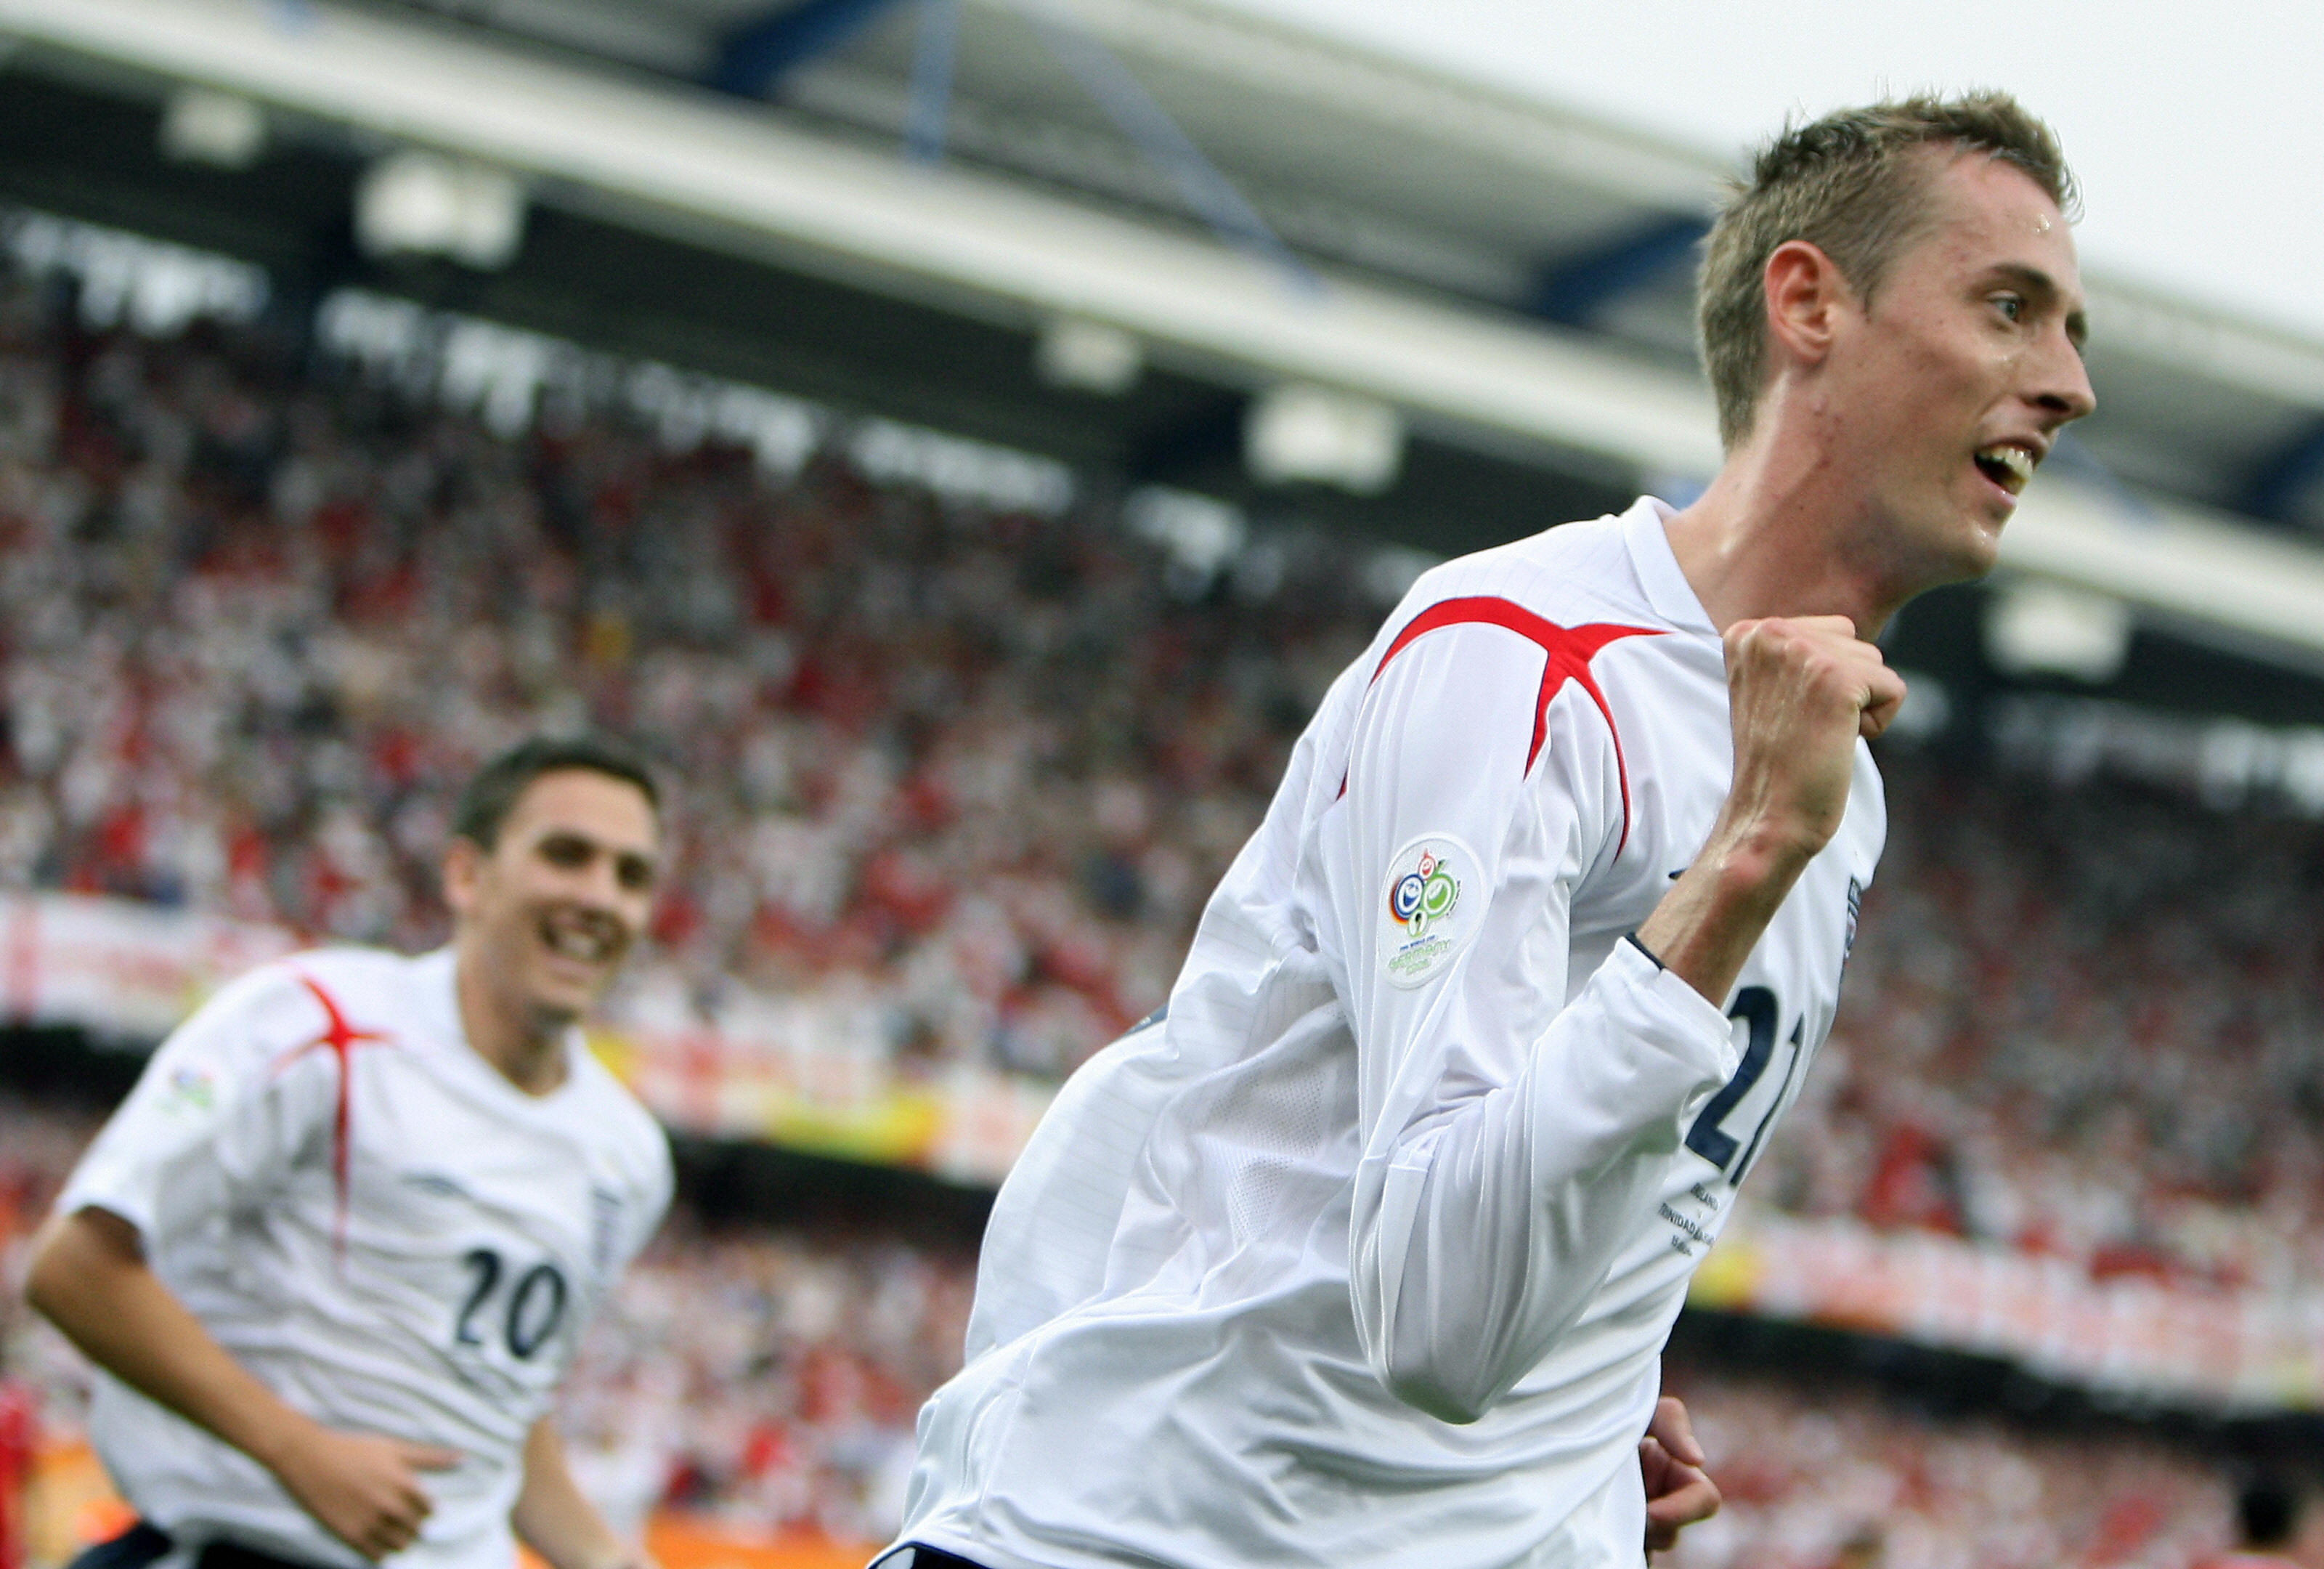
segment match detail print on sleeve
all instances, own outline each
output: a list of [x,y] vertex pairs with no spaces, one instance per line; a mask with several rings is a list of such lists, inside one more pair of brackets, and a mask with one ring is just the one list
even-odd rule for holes
[[1392,859],[1378,909],[1379,936],[1378,952],[1384,979],[1391,985],[1410,989],[1424,984],[1445,969],[1476,934],[1489,897],[1476,858],[1459,839],[1440,833],[1410,840]]

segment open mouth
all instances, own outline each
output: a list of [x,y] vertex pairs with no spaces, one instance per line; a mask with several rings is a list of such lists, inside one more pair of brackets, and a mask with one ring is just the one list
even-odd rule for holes
[[558,956],[591,966],[602,966],[618,958],[623,946],[620,933],[610,921],[567,913],[542,916],[537,929],[543,945]]
[[2013,497],[2020,495],[2030,480],[2039,459],[2034,452],[2014,442],[2003,442],[1979,448],[1974,456],[1976,466],[1985,477]]

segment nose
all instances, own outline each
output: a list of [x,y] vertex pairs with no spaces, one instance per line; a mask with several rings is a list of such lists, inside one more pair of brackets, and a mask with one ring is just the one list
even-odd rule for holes
[[622,891],[613,855],[601,853],[592,856],[586,867],[575,880],[574,891],[579,903],[594,910],[617,914],[622,907]]
[[2052,416],[2053,428],[2081,419],[2094,411],[2097,401],[2081,354],[2062,330],[2045,336],[2045,349],[2035,370],[2036,381],[2029,400]]

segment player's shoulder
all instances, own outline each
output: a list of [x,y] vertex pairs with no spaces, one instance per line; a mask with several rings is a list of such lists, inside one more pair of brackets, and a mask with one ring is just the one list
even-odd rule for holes
[[1628,533],[1632,515],[1623,513],[1559,524],[1522,539],[1453,558],[1431,568],[1416,580],[1390,623],[1408,624],[1439,606],[1458,603],[1495,603],[1562,627],[1612,621],[1651,624],[1659,620],[1642,588],[1632,559]]
[[351,944],[336,944],[300,951],[273,962],[273,966],[285,972],[296,983],[341,988],[354,995],[401,990],[420,982],[437,955],[409,955],[385,949]]
[[337,946],[299,951],[262,963],[225,983],[205,1001],[200,1012],[212,1018],[231,1017],[257,1020],[290,1013],[305,1020],[319,1008],[323,997],[364,994],[377,988],[383,968],[376,960],[401,963],[399,956],[360,948]]
[[370,988],[356,978],[366,971],[364,950],[326,949],[297,953],[270,960],[239,974],[209,995],[171,1035],[161,1049],[160,1057],[182,1067],[198,1061],[212,1075],[279,1066],[284,1052],[333,1034],[344,1025],[352,1031],[374,1015],[371,1008],[352,999],[364,998]]
[[417,955],[351,944],[307,949],[273,962],[274,983],[302,997],[333,1026],[402,1036],[456,1036],[451,955],[447,949]]

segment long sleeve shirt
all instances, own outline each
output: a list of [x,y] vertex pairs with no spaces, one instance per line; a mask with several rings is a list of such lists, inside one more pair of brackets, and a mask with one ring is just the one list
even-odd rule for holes
[[1635,1454],[1659,1389],[1659,1354],[1695,1269],[1832,1020],[1855,917],[1886,831],[1878,774],[1860,743],[1846,818],[1782,906],[1720,1008],[1627,940],[1702,847],[1728,789],[1733,760],[1722,646],[1668,548],[1664,505],[1647,497],[1624,515],[1562,527],[1427,572],[1320,705],[1265,818],[1212,898],[1164,1015],[1103,1051],[1068,1083],[995,1204],[963,1370],[925,1408],[905,1535],[1001,1569],[1141,1564],[1582,1569],[1639,1563],[1645,1504]]
[[[459,1453],[458,1465],[422,1478],[435,1508],[400,1569],[505,1569],[515,1561],[509,1514],[521,1485],[525,1435],[549,1407],[588,1317],[660,1221],[673,1182],[667,1137],[572,1032],[565,1082],[544,1096],[524,1094],[470,1047],[459,1020],[450,951],[419,957],[348,947],[306,953],[256,970],[221,991],[162,1043],[57,1201],[61,1213],[103,1208],[136,1226],[155,1271],[220,1343],[281,1399],[327,1426],[440,1445]],[[102,1372],[90,1414],[94,1444],[127,1499],[186,1548],[222,1539],[326,1569],[369,1569],[364,1559],[311,1518],[254,1460]]]

